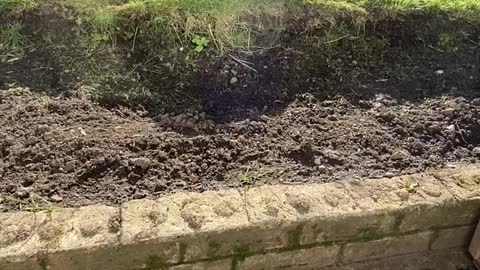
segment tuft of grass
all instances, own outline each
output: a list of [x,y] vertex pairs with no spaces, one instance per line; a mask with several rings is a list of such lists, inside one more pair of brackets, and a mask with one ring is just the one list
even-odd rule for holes
[[22,26],[18,23],[13,23],[1,28],[0,29],[0,48],[15,49],[21,47],[22,43],[22,36],[21,32]]
[[106,8],[98,11],[93,18],[92,22],[95,29],[104,34],[110,34],[114,32],[117,26],[117,13],[115,10]]
[[410,180],[406,179],[399,182],[401,188],[406,190],[410,193],[417,193],[417,189],[419,186],[419,184],[417,183],[412,183]]
[[30,10],[37,6],[37,4],[38,4],[36,0],[1,0],[0,3],[0,14],[15,15],[22,12]]
[[249,165],[239,174],[239,178],[241,182],[244,186],[252,185],[254,184],[263,178],[269,175],[272,172],[264,172],[253,170],[252,169],[250,165]]
[[6,199],[11,202],[18,205],[21,211],[34,212],[52,212],[56,209],[55,205],[38,195],[34,193],[31,193],[28,199],[23,200],[14,198],[12,197],[7,197]]

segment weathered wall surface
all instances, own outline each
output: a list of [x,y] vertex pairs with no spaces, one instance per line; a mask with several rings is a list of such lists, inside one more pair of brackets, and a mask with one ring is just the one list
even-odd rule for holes
[[44,213],[12,213],[0,214],[0,270],[7,270],[109,270],[164,269],[180,270],[195,269],[229,270],[266,269],[318,269],[322,267],[353,265],[366,261],[422,252],[455,248],[467,246],[480,212],[480,166],[471,165],[420,174],[387,179],[352,180],[340,183],[309,185],[271,186],[202,193],[181,193],[154,201],[148,200],[132,201],[117,207],[96,205],[73,209],[61,209]]

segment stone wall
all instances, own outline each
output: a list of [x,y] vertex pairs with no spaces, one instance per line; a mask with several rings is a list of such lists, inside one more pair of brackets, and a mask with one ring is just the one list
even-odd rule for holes
[[181,270],[200,269],[225,270],[270,269],[319,269],[332,266],[351,265],[361,262],[433,250],[467,247],[480,213],[480,167],[472,165],[414,175],[382,179],[353,180],[327,184],[268,186],[202,193],[182,193],[155,200],[132,201],[116,207],[98,205],[72,209],[57,209],[51,212],[31,213],[24,212],[0,214],[0,270],[42,269],[57,270],[109,270],[164,269]]

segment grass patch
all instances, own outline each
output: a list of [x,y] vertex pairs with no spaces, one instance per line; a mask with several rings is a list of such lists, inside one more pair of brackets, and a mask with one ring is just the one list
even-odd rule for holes
[[37,6],[37,4],[38,4],[36,0],[1,0],[0,3],[0,15],[2,14],[11,15],[15,15],[25,11],[30,10]]
[[16,49],[20,47],[22,44],[22,35],[20,31],[21,31],[22,27],[19,23],[14,23],[0,28],[0,48],[12,49]]
[[[367,19],[378,15],[378,12],[391,16],[412,12],[445,12],[453,16],[471,20],[480,21],[480,1],[472,0],[300,0],[149,0],[55,0],[83,15],[95,31],[109,36],[118,35],[130,41],[140,37],[147,37],[161,41],[169,41],[183,46],[189,45],[192,51],[200,48],[191,42],[196,36],[205,37],[220,51],[230,48],[241,47],[249,47],[253,42],[252,33],[261,28],[261,19],[267,17],[279,17],[287,11],[307,5],[322,11],[319,19],[328,21],[335,25],[335,18],[342,17],[348,17],[352,20],[357,33],[361,31]],[[327,32],[333,36],[327,41],[335,41],[335,31],[339,33],[339,29]],[[245,20],[245,17],[257,18],[257,22],[253,20]],[[14,0],[18,1],[33,1],[31,0]]]
[[[196,36],[204,37],[212,42],[213,47],[221,51],[231,48],[241,47],[248,48],[255,42],[253,33],[262,30],[262,19],[269,17],[276,17],[280,18],[289,10],[299,10],[305,5],[315,8],[320,11],[319,20],[326,21],[341,29],[330,29],[325,40],[334,44],[336,39],[341,37],[343,25],[336,25],[339,17],[348,17],[352,22],[358,34],[362,30],[366,20],[381,13],[391,16],[412,12],[444,12],[459,18],[480,22],[480,1],[476,0],[245,0],[241,1],[235,0],[48,0],[71,9],[80,17],[79,21],[86,22],[97,34],[95,40],[105,41],[113,40],[118,37],[134,42],[138,38],[148,38],[163,43],[179,44],[183,46],[190,46],[192,51],[200,48],[191,42]],[[34,8],[38,4],[37,0],[0,0],[0,14],[6,12],[10,14],[17,13]]]
[[480,1],[474,0],[357,0],[305,0],[308,4],[323,6],[330,6],[341,10],[370,13],[372,11],[382,11],[388,15],[393,16],[404,13],[415,12],[443,12],[451,14],[453,16],[471,20],[480,21]]

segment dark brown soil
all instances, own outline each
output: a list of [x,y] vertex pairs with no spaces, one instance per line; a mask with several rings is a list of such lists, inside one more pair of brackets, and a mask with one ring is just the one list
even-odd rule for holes
[[154,119],[145,116],[146,112],[123,109],[107,110],[87,100],[52,98],[16,89],[0,92],[0,190],[1,206],[4,211],[17,209],[30,203],[28,197],[43,198],[60,206],[75,206],[102,202],[113,204],[131,199],[152,198],[181,190],[201,191],[229,187],[274,183],[328,182],[346,178],[379,177],[418,172],[430,168],[441,167],[453,162],[476,162],[480,154],[480,99],[472,99],[445,97],[430,98],[414,103],[402,102],[382,94],[368,100],[359,100],[356,106],[343,99],[318,101],[311,94],[303,94],[280,113],[268,115],[252,114],[248,119],[221,124],[208,119],[205,113],[190,113],[178,115],[161,115]]

